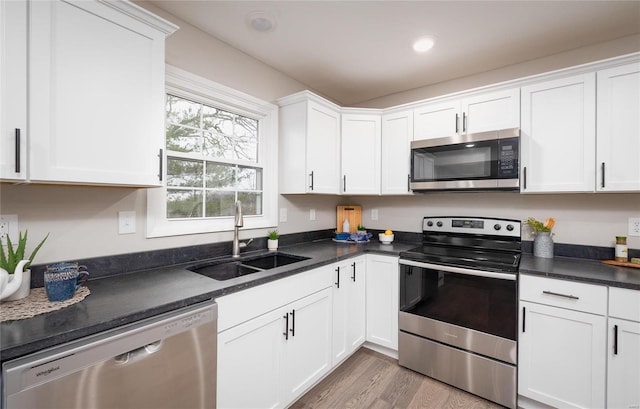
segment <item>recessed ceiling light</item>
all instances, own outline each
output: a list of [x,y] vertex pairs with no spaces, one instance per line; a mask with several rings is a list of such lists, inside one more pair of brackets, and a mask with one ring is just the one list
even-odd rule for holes
[[272,31],[276,28],[277,23],[274,17],[270,14],[266,12],[262,11],[254,11],[247,14],[247,22],[250,27],[257,31],[262,32],[267,32]]
[[431,36],[426,36],[417,40],[413,43],[413,47],[414,51],[418,53],[422,53],[427,51],[434,47],[435,41],[435,37]]

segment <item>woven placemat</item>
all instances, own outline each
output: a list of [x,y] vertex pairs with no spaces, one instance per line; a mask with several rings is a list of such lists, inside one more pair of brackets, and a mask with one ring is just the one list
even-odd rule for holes
[[49,302],[44,288],[35,288],[31,289],[29,296],[22,299],[0,303],[0,322],[30,318],[37,315],[61,309],[79,302],[85,298],[91,293],[88,288],[83,286],[79,288],[71,299],[59,302]]

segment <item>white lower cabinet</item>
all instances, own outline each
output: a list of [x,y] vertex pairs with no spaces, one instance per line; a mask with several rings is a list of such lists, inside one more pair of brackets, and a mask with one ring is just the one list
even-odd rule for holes
[[367,254],[366,309],[366,341],[397,351],[398,345],[399,283],[398,257],[394,257],[372,254]]
[[640,291],[616,288],[610,288],[609,299],[609,310],[608,331],[609,343],[607,357],[607,408],[640,408]]
[[366,272],[365,255],[343,261],[334,265],[334,273],[335,281],[333,289],[333,337],[332,364],[336,365],[357,350],[365,342],[365,294]]
[[263,408],[286,407],[326,374],[332,367],[331,354],[332,292],[329,282],[329,269],[321,268],[229,295],[216,300],[219,306],[217,408]]
[[520,396],[519,406],[527,408],[526,398],[548,405],[561,408],[605,408],[606,372],[606,331],[607,287],[522,275],[520,279],[520,301],[519,366],[518,392]]

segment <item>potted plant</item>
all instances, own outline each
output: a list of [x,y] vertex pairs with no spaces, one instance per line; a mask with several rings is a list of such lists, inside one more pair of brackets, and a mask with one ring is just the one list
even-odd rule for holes
[[555,218],[548,218],[543,222],[536,220],[535,218],[529,217],[525,222],[533,231],[535,235],[533,246],[533,256],[545,258],[553,258],[554,252],[554,243],[552,237],[553,233],[551,231],[555,224]]
[[[6,237],[7,243],[7,249],[5,254],[4,246],[0,246],[0,270],[2,275],[7,274],[6,281],[2,283],[2,289],[1,294],[3,299],[8,300],[15,300],[27,297],[30,291],[31,277],[29,268],[35,256],[48,237],[48,234],[35,248],[29,257],[25,259],[25,253],[28,234],[25,230],[24,235],[19,231],[18,244],[15,248],[9,236]],[[12,287],[10,282],[15,282]]]
[[357,233],[362,234],[366,234],[367,232],[366,228],[363,225],[359,224],[358,223],[357,229]]
[[273,230],[268,232],[268,239],[267,243],[269,251],[276,251],[278,248],[278,241],[279,235],[277,230]]

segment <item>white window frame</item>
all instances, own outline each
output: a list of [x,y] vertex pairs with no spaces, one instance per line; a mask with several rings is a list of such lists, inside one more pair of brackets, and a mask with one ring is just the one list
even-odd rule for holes
[[[165,79],[166,83],[165,95],[169,94],[205,104],[254,119],[259,121],[258,135],[259,139],[258,148],[259,164],[263,166],[263,215],[244,215],[244,230],[272,228],[277,226],[278,174],[277,158],[278,150],[278,106],[172,66],[166,65]],[[147,229],[146,234],[147,238],[230,231],[234,229],[234,217],[197,218],[191,219],[168,219],[166,215],[167,210],[166,187],[166,172],[167,154],[164,148],[163,171],[165,186],[147,189]],[[166,147],[166,137],[163,133],[163,139]]]

